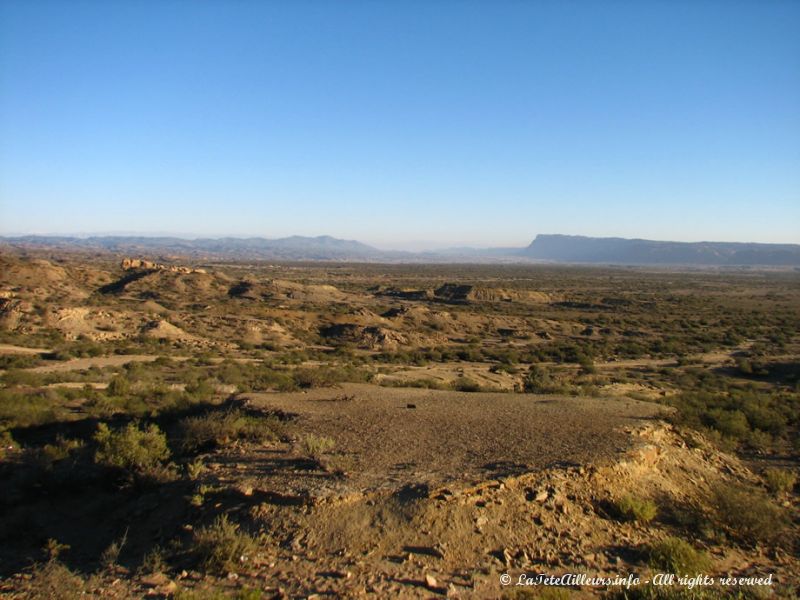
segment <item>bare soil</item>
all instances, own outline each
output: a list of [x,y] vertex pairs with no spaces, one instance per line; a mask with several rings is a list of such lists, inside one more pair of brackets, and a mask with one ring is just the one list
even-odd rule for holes
[[283,479],[286,488],[298,491],[306,487],[322,494],[328,486],[340,492],[348,490],[394,490],[411,485],[433,488],[455,481],[470,483],[504,475],[541,470],[550,467],[607,460],[626,447],[628,437],[622,430],[664,413],[664,407],[634,400],[574,398],[500,393],[467,393],[421,389],[387,388],[364,384],[343,384],[339,389],[317,389],[304,393],[270,393],[245,395],[253,406],[296,415],[295,425],[303,432],[331,438],[335,443],[333,457],[345,464],[348,477],[344,480],[322,481],[313,473],[304,476],[293,469],[277,470],[273,468],[278,460],[303,459],[300,444],[279,450],[271,448],[249,457],[242,475],[256,478]]

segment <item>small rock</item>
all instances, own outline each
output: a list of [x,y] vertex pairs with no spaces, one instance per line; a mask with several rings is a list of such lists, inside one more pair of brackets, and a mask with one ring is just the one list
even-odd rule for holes
[[506,548],[505,547],[502,551],[503,560],[506,566],[511,566],[512,562],[512,555],[510,551]]
[[175,581],[170,581],[170,582],[158,589],[162,594],[166,596],[170,596],[177,591],[178,586]]
[[446,591],[445,587],[440,585],[437,579],[433,576],[429,574],[425,574],[425,584],[428,589],[434,592],[442,593]]
[[148,575],[141,578],[141,584],[150,587],[156,587],[167,584],[169,581],[168,577],[162,573],[153,573],[155,574]]

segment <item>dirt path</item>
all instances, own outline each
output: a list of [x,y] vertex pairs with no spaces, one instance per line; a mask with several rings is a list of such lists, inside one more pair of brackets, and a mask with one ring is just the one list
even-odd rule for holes
[[0,344],[0,354],[42,354],[52,352],[48,349],[38,348],[32,348],[13,345],[7,344]]
[[[109,366],[121,366],[133,362],[151,362],[160,357],[154,355],[114,355],[114,356],[73,359],[28,369],[32,372],[43,373],[62,372],[76,370],[84,370],[93,367],[103,368]],[[185,360],[185,358],[175,357],[170,357],[176,360]]]

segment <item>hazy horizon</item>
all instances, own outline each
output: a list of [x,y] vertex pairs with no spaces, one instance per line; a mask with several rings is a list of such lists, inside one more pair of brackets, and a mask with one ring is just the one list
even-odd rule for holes
[[[431,240],[410,240],[404,243],[394,243],[377,240],[372,241],[363,239],[346,238],[328,233],[322,233],[298,236],[307,238],[324,237],[331,237],[339,240],[360,242],[379,250],[417,253],[432,252],[462,248],[467,249],[484,250],[494,248],[525,248],[539,235],[561,235],[581,237],[594,237],[617,238],[622,236],[586,236],[582,234],[568,234],[552,232],[532,234],[528,240],[501,244],[481,244],[466,240],[461,242],[447,243]],[[0,238],[7,238],[33,236],[50,237],[72,237],[82,239],[93,237],[117,237],[174,238],[187,240],[232,238],[237,239],[278,239],[299,235],[294,233],[286,236],[273,236],[256,233],[235,235],[222,233],[204,235],[182,232],[158,231],[152,232],[123,231],[102,231],[94,232],[38,233],[0,232]],[[793,244],[796,242],[766,242],[758,240],[742,240],[738,239],[722,240],[716,239],[658,240],[636,236],[627,239],[642,239],[653,241],[699,243],[742,243]]]
[[660,240],[800,243],[800,4],[784,2],[626,3],[351,3],[75,3],[7,1],[0,8],[0,234],[68,234],[76,232],[136,231],[152,236],[171,229],[197,237],[268,237],[332,235],[387,249],[416,250],[462,246],[526,246],[538,232]]

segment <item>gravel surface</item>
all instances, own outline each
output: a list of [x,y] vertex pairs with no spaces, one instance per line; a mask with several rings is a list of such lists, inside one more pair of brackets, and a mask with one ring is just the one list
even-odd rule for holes
[[251,405],[296,414],[295,431],[299,440],[308,433],[330,437],[337,443],[332,457],[342,457],[348,466],[348,487],[375,489],[416,484],[435,486],[454,481],[475,481],[562,465],[594,463],[610,458],[627,447],[629,437],[623,429],[662,413],[663,406],[627,399],[600,399],[501,393],[469,393],[407,388],[384,388],[372,385],[346,384],[338,388],[312,390],[306,393],[271,393],[246,395]]

